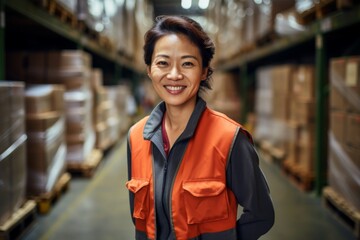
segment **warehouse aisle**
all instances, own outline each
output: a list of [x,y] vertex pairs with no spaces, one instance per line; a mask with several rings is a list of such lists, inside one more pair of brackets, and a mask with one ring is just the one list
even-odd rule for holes
[[[74,178],[70,185],[70,189],[56,205],[48,215],[39,218],[36,225],[32,229],[23,239],[27,240],[52,240],[77,239],[98,240],[109,239],[129,240],[133,239],[133,227],[129,215],[127,190],[123,187],[127,177],[126,168],[126,142],[124,138],[108,153],[94,177],[90,179]],[[320,199],[311,194],[304,194],[287,181],[277,166],[266,162],[262,161],[261,166],[268,180],[276,210],[276,223],[269,233],[261,239],[266,240],[343,240],[351,240],[355,238],[349,229],[334,219],[322,205]]]

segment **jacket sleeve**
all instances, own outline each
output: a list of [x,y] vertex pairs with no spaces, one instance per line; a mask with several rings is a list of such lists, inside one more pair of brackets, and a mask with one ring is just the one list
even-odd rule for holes
[[[131,180],[131,154],[130,137],[130,131],[129,131],[127,139],[127,158],[128,176],[128,181]],[[130,190],[129,192],[129,196],[130,210],[131,217],[134,224],[135,222],[135,221],[133,217],[134,205],[134,192],[133,194]]]
[[232,190],[236,197],[238,204],[242,206],[243,211],[236,224],[238,240],[253,240],[257,239],[268,231],[274,225],[274,210],[268,185],[264,176],[259,166],[259,159],[254,147],[245,133],[240,130],[236,137],[227,167],[227,185]]

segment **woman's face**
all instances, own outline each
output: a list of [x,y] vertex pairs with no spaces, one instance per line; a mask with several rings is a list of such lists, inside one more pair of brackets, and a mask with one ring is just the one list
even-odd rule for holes
[[151,66],[147,67],[148,74],[152,81],[155,90],[161,98],[169,106],[177,106],[184,107],[195,103],[201,80],[206,79],[207,73],[207,69],[203,69],[202,64],[202,59],[198,47],[189,40],[185,35],[179,34],[170,34],[162,37],[156,42],[153,53]]

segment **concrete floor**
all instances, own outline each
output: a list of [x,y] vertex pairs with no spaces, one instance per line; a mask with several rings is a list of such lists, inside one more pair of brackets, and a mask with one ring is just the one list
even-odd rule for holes
[[[39,216],[36,223],[22,239],[29,240],[60,240],[69,239],[104,240],[109,239],[129,240],[134,239],[133,234],[134,228],[131,221],[128,203],[128,195],[125,185],[127,176],[126,169],[126,143],[123,139],[113,147],[105,156],[95,175],[91,179],[77,178],[72,178],[69,189],[54,205],[50,213],[44,216]],[[276,222],[273,228],[261,240],[351,240],[356,239],[349,228],[334,218],[321,204],[321,199],[310,193],[303,193],[291,184],[281,172],[278,166],[261,160],[261,166],[268,180],[271,190],[276,212]]]

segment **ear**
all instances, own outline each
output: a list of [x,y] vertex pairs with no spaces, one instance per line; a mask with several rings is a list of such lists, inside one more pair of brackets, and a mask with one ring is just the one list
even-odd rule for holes
[[204,80],[207,78],[208,71],[208,67],[206,68],[204,68],[201,76],[201,79]]
[[151,67],[149,66],[147,66],[146,69],[148,77],[151,79],[151,76],[150,78],[151,74]]

